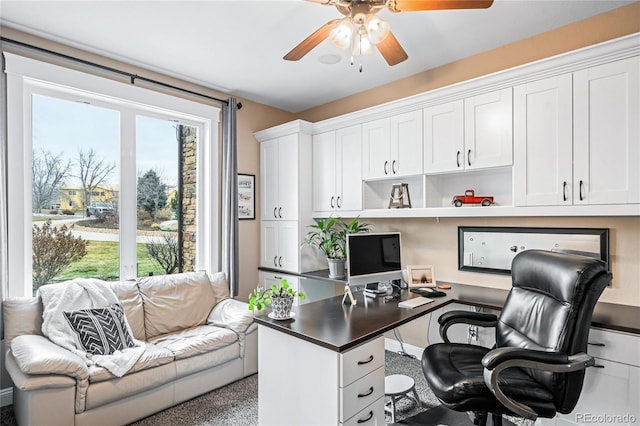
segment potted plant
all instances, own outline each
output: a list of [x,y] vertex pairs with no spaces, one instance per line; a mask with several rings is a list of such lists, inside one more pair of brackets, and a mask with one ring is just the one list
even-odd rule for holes
[[267,289],[258,287],[251,292],[249,296],[249,305],[248,309],[255,312],[263,311],[267,306],[271,306],[272,310],[269,316],[274,319],[287,319],[291,318],[291,307],[296,296],[301,300],[305,299],[305,295],[293,289],[288,283],[286,279],[278,279],[277,284],[273,284]]
[[359,222],[359,218],[357,217],[346,223],[339,218],[335,217],[330,217],[325,219],[320,219],[313,225],[307,227],[312,229],[306,234],[303,243],[316,247],[322,251],[327,258],[328,262],[330,278],[344,278],[346,274],[345,264],[346,260],[346,243],[347,235],[350,234],[369,231],[369,224]]

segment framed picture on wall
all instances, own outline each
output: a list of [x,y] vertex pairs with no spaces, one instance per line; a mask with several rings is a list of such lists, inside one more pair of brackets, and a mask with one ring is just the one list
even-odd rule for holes
[[407,278],[409,287],[435,287],[436,285],[435,274],[433,265],[408,265],[407,268]]
[[255,175],[249,174],[238,174],[238,216],[239,220],[255,220]]

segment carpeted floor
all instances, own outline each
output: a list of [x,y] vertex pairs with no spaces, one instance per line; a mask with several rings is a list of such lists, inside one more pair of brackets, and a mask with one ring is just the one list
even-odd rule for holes
[[[139,426],[158,426],[171,425],[194,426],[246,426],[257,425],[258,411],[258,400],[257,396],[258,382],[258,376],[254,375],[241,380],[141,420],[132,425]],[[429,388],[423,376],[419,360],[386,351],[386,374],[404,374],[414,378],[418,394],[423,403],[423,407],[419,407],[411,400],[407,398],[400,399],[397,404],[397,411],[396,422],[400,422],[429,408],[439,405],[437,400]],[[2,426],[12,426],[17,424],[11,407],[11,406],[0,409],[0,418]],[[456,425],[461,424],[454,419],[450,425]],[[390,425],[390,416],[386,416],[386,422]]]

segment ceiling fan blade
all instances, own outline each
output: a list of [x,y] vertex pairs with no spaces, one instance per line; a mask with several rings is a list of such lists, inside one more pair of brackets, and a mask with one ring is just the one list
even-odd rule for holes
[[385,39],[380,42],[376,46],[379,51],[389,65],[392,66],[404,61],[404,60],[408,59],[408,56],[404,49],[403,49],[394,35],[390,32]]
[[388,0],[388,8],[393,12],[404,12],[417,11],[436,10],[459,9],[480,9],[489,8],[492,4],[494,0]]
[[295,47],[282,58],[286,60],[295,61],[300,59],[325,39],[328,37],[330,32],[339,24],[340,20],[336,19],[328,22],[318,29]]

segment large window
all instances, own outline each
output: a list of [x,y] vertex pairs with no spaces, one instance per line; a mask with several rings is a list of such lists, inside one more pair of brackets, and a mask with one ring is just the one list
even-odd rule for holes
[[217,269],[217,132],[219,109],[212,107],[6,53],[8,111],[9,165],[9,296],[31,295],[42,285],[79,277],[124,280],[146,275]]

